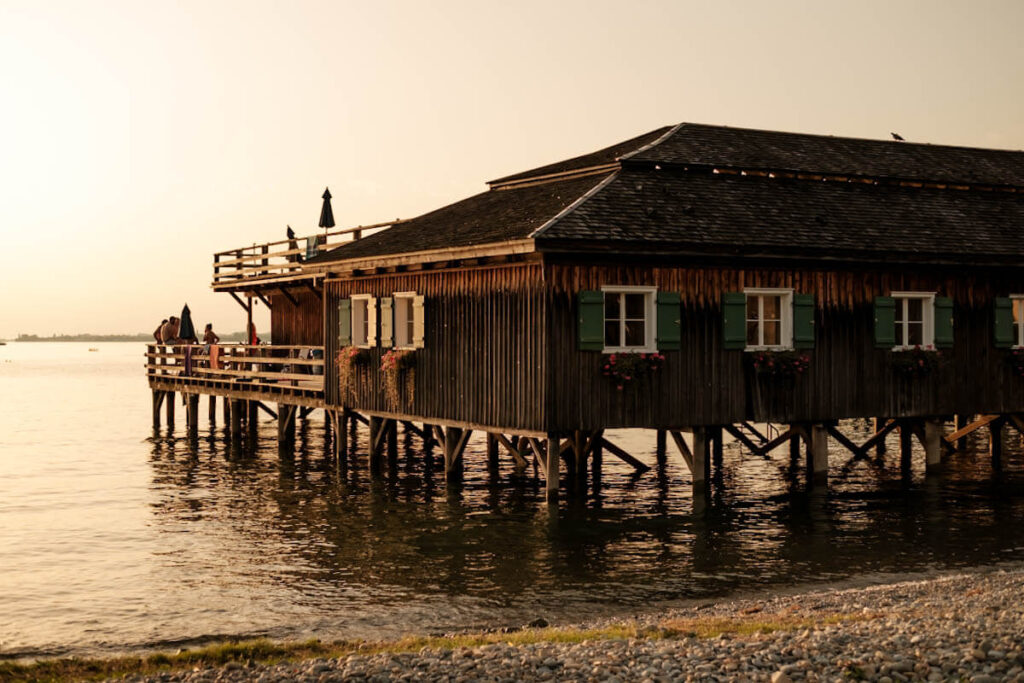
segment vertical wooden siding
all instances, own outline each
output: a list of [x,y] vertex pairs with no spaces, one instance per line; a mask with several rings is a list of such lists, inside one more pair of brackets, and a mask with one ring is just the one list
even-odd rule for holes
[[285,296],[278,294],[271,297],[271,343],[277,345],[312,345],[317,346],[323,344],[322,302],[313,292],[306,292],[291,293],[299,305],[292,304]]
[[[1003,275],[932,273],[759,271],[548,265],[545,278],[552,285],[549,294],[549,428],[555,430],[625,426],[672,427],[734,423],[741,420],[812,421],[854,417],[1024,411],[1024,379],[1013,374],[1008,361],[1009,351],[993,347],[991,297],[1024,291],[1024,281]],[[665,352],[666,363],[659,377],[633,391],[620,392],[600,373],[606,357],[599,352],[578,352],[576,334],[576,292],[612,284],[644,284],[682,293],[682,349]],[[816,342],[806,374],[789,383],[755,378],[748,353],[723,349],[719,298],[725,291],[740,291],[745,287],[788,287],[816,295]],[[874,348],[872,298],[895,291],[931,291],[954,298],[955,342],[952,349],[941,351],[942,365],[930,377],[904,378],[892,370],[890,351]]]
[[511,429],[541,430],[544,426],[545,386],[545,298],[540,265],[519,265],[502,267],[364,277],[352,280],[333,280],[326,283],[326,349],[329,381],[328,402],[339,404],[338,379],[334,358],[337,351],[337,300],[355,294],[390,296],[395,292],[414,291],[425,296],[425,348],[416,351],[415,392],[411,405],[396,409],[385,402],[380,365],[383,348],[370,349],[370,364],[358,372],[357,394],[350,407],[364,410],[405,413],[425,418],[445,419]]

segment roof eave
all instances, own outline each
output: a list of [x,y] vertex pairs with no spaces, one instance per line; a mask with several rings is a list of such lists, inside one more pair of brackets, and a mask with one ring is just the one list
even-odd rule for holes
[[425,263],[528,254],[536,251],[534,239],[514,240],[488,243],[463,247],[443,248],[402,253],[384,254],[378,256],[343,259],[303,266],[303,272],[320,273],[330,276],[339,273],[370,269],[412,265]]

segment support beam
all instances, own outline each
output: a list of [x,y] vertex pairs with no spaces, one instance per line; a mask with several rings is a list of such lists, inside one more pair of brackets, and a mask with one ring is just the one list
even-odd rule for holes
[[262,410],[275,420],[278,416],[275,411],[261,402],[257,401],[255,403],[260,410]]
[[874,417],[873,424],[874,435],[872,439],[881,435],[882,438],[874,441],[869,440],[862,448],[865,454],[870,447],[868,443],[874,445],[877,458],[886,454],[885,436],[893,429],[888,425],[895,425],[895,422],[891,422],[886,418]]
[[272,310],[272,305],[271,301],[266,298],[262,293],[256,291],[256,295],[264,304],[268,310]]
[[489,431],[486,435],[486,441],[487,463],[489,472],[493,474],[497,473],[499,469],[499,457],[498,448],[499,444],[497,436]]
[[217,397],[213,394],[208,395],[208,417],[209,423],[212,427],[216,422],[216,405]]
[[693,431],[693,437],[692,460],[691,470],[694,492],[697,493],[698,489],[703,492],[707,482],[710,457],[710,447],[708,429],[704,427],[695,427]]
[[397,420],[388,420],[385,428],[387,441],[387,456],[389,471],[393,471],[397,468],[398,450],[398,441]]
[[152,392],[153,406],[153,425],[154,429],[158,429],[160,427],[161,421],[160,413],[165,393],[161,390],[155,390]]
[[[994,415],[985,415],[959,429],[945,438],[951,444],[960,440],[965,444],[965,437],[970,434],[998,419],[1000,416],[996,414]],[[962,450],[964,446],[958,445],[958,449]]]
[[348,413],[347,409],[343,408],[339,411],[332,411],[334,422],[334,451],[337,464],[340,466],[347,462],[348,448],[348,431],[347,427]]
[[685,440],[680,432],[675,430],[669,430],[677,449],[688,469],[692,475],[694,466],[693,455]]
[[444,441],[445,471],[445,482],[457,483],[462,481],[464,473],[463,453],[468,439],[472,432],[471,430],[454,427],[449,427],[445,430]]
[[[957,414],[955,420],[955,433],[964,429],[971,421],[971,416],[967,415]],[[962,436],[956,440],[956,449],[962,451],[966,449],[967,443],[966,437]]]
[[1004,422],[1002,419],[995,419],[988,424],[989,428],[989,451],[993,470],[997,470],[1001,469],[1002,459],[1002,437]]
[[294,307],[298,307],[298,302],[296,298],[292,295],[286,289],[282,287],[277,289]]
[[858,455],[861,451],[860,447],[858,446],[843,434],[833,425],[826,425],[825,428],[830,436],[833,438],[854,455]]
[[827,479],[828,469],[828,432],[826,427],[822,425],[811,425],[803,431],[807,444],[808,482],[821,483]]
[[602,436],[601,443],[609,452],[634,467],[638,474],[649,471],[651,468],[637,459],[621,448],[611,442]]
[[722,428],[749,450],[755,453],[759,451],[760,447],[759,445],[754,443],[746,434],[734,425],[726,425]]
[[242,418],[242,401],[238,399],[230,399],[230,422],[231,442],[233,447],[237,448],[241,446]]
[[666,461],[667,430],[659,429],[656,432],[656,458],[658,466],[663,466]]
[[559,479],[560,474],[559,470],[560,460],[558,456],[560,450],[559,437],[553,433],[549,433],[547,440],[547,450],[548,454],[545,465],[545,495],[546,499],[549,504],[556,504],[558,499]]
[[295,437],[295,433],[297,406],[289,404],[279,403],[277,408],[278,420],[278,442],[279,454],[289,454],[293,452]]
[[909,420],[901,420],[899,425],[900,439],[901,470],[905,475],[910,473],[912,465],[912,427]]
[[938,419],[925,419],[922,445],[925,451],[926,461],[926,470],[931,471],[937,469],[941,464],[942,451],[941,447],[943,431],[943,421]]
[[175,422],[175,392],[171,391],[167,391],[164,398],[166,414],[166,422],[169,430],[173,430]]

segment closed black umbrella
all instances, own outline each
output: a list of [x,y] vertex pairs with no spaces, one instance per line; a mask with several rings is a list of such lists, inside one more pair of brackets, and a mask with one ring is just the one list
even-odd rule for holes
[[329,188],[325,188],[325,191],[323,195],[323,204],[319,223],[319,227],[327,229],[335,227],[335,222],[331,205],[331,193],[329,192]]
[[181,314],[178,337],[183,340],[190,340],[196,338],[196,332],[192,320],[189,307],[186,303]]

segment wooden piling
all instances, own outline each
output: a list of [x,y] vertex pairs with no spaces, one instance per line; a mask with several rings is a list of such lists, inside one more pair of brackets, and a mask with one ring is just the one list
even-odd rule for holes
[[724,449],[723,440],[723,430],[721,426],[709,428],[709,435],[712,451],[711,456],[714,467],[716,473],[720,473],[723,463],[723,453]]
[[186,405],[188,418],[187,431],[190,436],[194,436],[198,434],[199,394],[188,394],[186,401]]
[[694,427],[693,432],[692,465],[691,470],[693,488],[695,495],[699,491],[702,495],[707,484],[710,455],[710,449],[708,429],[704,427]]
[[556,434],[549,433],[547,440],[547,451],[545,459],[545,498],[549,504],[554,504],[558,501],[560,469],[560,440]]
[[222,401],[222,406],[223,418],[225,425],[231,425],[231,404],[232,402],[229,398],[225,396]]
[[808,440],[807,449],[808,481],[814,483],[822,483],[827,480],[828,470],[828,431],[824,425],[812,425],[805,428]]
[[230,399],[230,434],[233,448],[240,446],[242,433],[242,409],[241,407],[242,401],[237,399]]
[[258,432],[258,425],[259,401],[246,401],[247,409],[246,424],[247,438],[251,446],[255,446]]
[[[884,428],[887,422],[887,418],[875,417],[873,420],[873,432],[876,434]],[[876,456],[880,457],[886,454],[886,444],[884,439],[880,439],[877,443],[875,447]]]
[[155,390],[152,392],[153,406],[153,425],[154,429],[158,429],[161,424],[160,412],[164,398],[164,392],[160,390]]
[[166,422],[169,429],[173,429],[175,421],[175,392],[171,391],[167,391],[165,394],[164,401],[166,405]]
[[938,419],[927,419],[924,423],[924,441],[923,446],[925,451],[926,461],[926,469],[930,471],[938,468],[941,464],[941,442],[943,435],[943,421]]
[[989,451],[993,470],[997,470],[1001,469],[1002,453],[1003,448],[1002,443],[1002,435],[1004,422],[1001,417],[989,423]]
[[464,475],[464,466],[462,452],[465,444],[464,439],[464,430],[457,427],[450,427],[445,430],[444,447],[445,469],[445,481],[453,483],[462,482]]
[[389,471],[393,471],[397,470],[398,447],[398,439],[397,420],[388,420],[386,426],[387,452],[387,456]]
[[296,414],[296,406],[279,402],[277,411],[278,417],[278,447],[279,455],[289,455],[293,453],[294,449]]
[[899,424],[900,444],[901,470],[905,475],[910,473],[912,466],[912,429],[909,421],[904,420]]
[[381,472],[381,464],[379,455],[380,451],[380,442],[383,436],[384,419],[380,417],[370,416],[368,425],[369,433],[368,455],[369,461],[369,469],[372,475],[379,475]]
[[497,473],[499,469],[499,444],[497,436],[493,433],[487,431],[486,438],[487,466],[489,471],[492,475]]
[[666,462],[667,444],[667,430],[659,429],[656,432],[656,461],[659,466],[664,466]]

